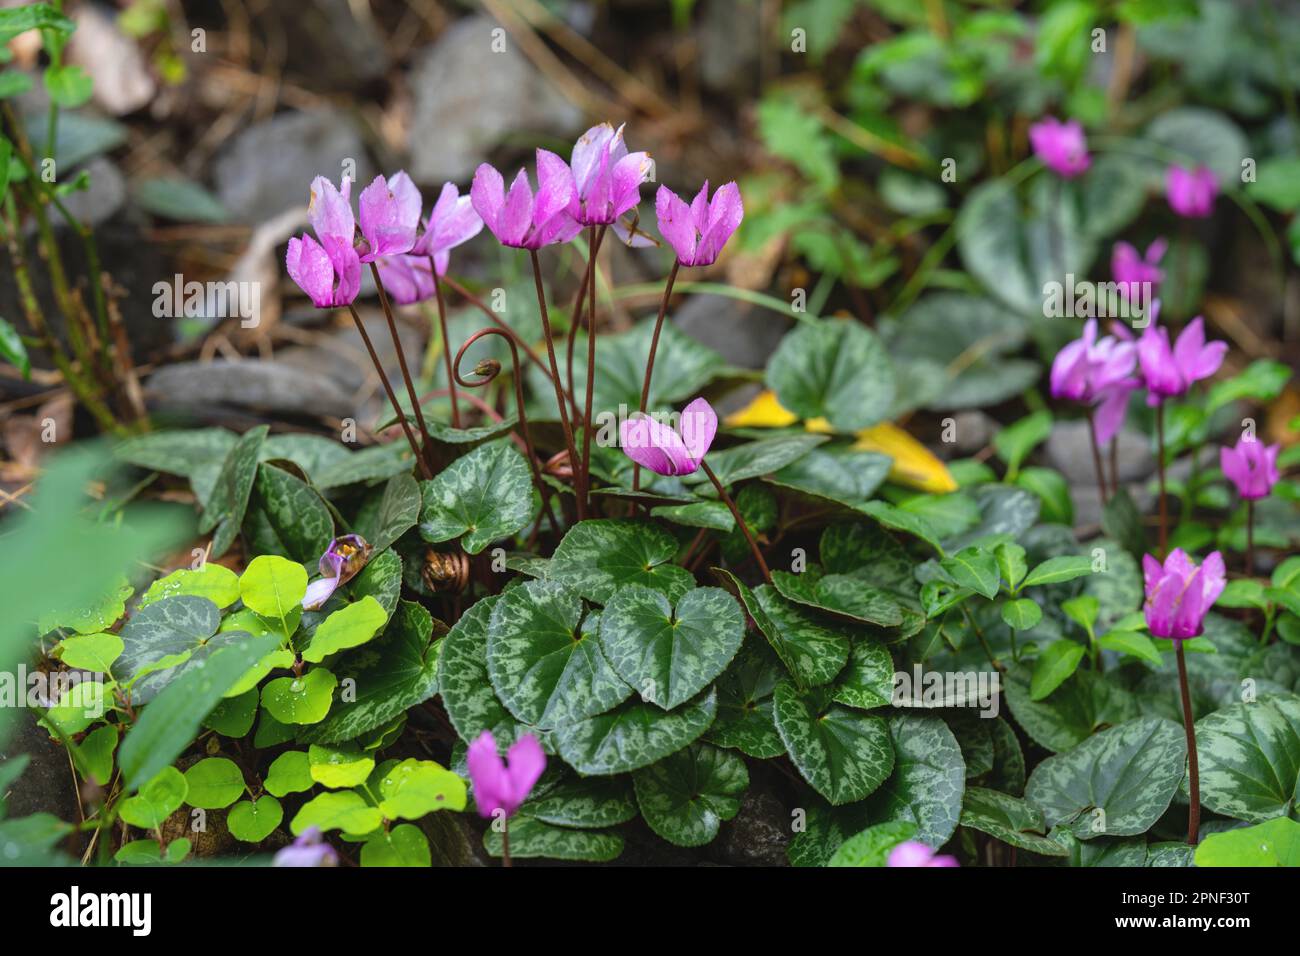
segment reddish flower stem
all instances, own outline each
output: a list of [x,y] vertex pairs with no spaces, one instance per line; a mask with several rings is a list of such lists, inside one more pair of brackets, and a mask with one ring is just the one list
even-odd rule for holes
[[412,431],[406,415],[403,411],[364,325],[354,306],[350,303],[348,307],[389,400],[411,447],[422,475],[426,480],[434,477],[419,446],[419,442]]
[[1245,557],[1246,566],[1245,571],[1248,577],[1253,576],[1255,564],[1254,557],[1254,537],[1253,533],[1254,515],[1254,499],[1246,499],[1246,506],[1247,515],[1246,524],[1247,541]]
[[576,420],[580,413],[577,405],[574,381],[574,360],[576,337],[575,333],[583,318],[589,272],[584,269],[571,313],[570,332],[566,341],[566,369],[567,391],[572,400],[571,409],[572,418]]
[[587,272],[589,299],[587,330],[587,358],[584,408],[582,420],[583,439],[580,492],[586,509],[590,510],[590,447],[593,430],[592,419],[594,371],[596,359],[596,283],[595,278],[596,260],[605,232],[605,225],[598,228],[592,226]]
[[[540,261],[536,249],[529,249],[533,270],[540,315],[545,338],[553,385],[569,459],[572,467],[578,467],[578,460],[564,392],[556,359],[552,332],[541,273]],[[585,519],[585,502],[580,494],[576,498],[577,517],[579,521]]]
[[532,347],[520,337],[516,331],[507,324],[481,299],[449,276],[445,276],[440,280],[472,305],[479,309],[489,320],[509,334],[524,353],[539,369],[549,379],[551,375],[549,368]]
[[763,557],[756,541],[733,500],[728,494],[715,474],[705,461],[701,460],[700,466],[714,486],[721,500],[726,504],[747,541],[766,583],[772,585],[772,580],[770,571]]
[[1106,479],[1100,451],[1097,441],[1097,433],[1093,411],[1089,410],[1087,417],[1089,437],[1089,442],[1091,449],[1101,505],[1104,509],[1108,500],[1108,495]]
[[1158,451],[1159,501],[1159,557],[1163,561],[1167,551],[1168,521],[1165,468],[1164,406],[1163,400],[1156,407],[1156,416]]
[[[658,343],[674,284],[681,263],[675,259],[667,278],[663,297],[652,336],[647,362],[647,367],[640,399],[639,412],[646,413]],[[632,490],[639,490],[640,464],[634,464]]]
[[502,867],[512,867],[509,844],[509,819],[507,816],[504,820],[502,835]]
[[1194,846],[1198,843],[1200,812],[1200,797],[1198,759],[1191,701],[1189,691],[1184,649],[1182,640],[1175,640],[1175,645],[1189,763],[1189,792],[1190,800],[1187,844]]
[[447,376],[451,410],[451,425],[457,429],[461,428],[455,379],[453,373],[451,352],[444,299],[434,257],[430,255],[429,260],[434,288]]
[[497,327],[485,327],[472,334],[457,352],[452,368],[453,380],[468,390],[485,386],[499,375],[500,365],[494,362],[492,369],[476,381],[466,380],[460,373],[460,364],[468,348],[481,338],[490,335],[498,335],[504,338],[510,348],[519,427],[523,437],[524,449],[534,483],[553,529],[559,527],[550,505],[549,489],[542,479],[527,423],[520,361],[513,337]]
[[432,443],[419,401],[418,393],[412,380],[392,310],[376,264],[373,260],[370,265],[382,308],[385,316],[398,360],[399,366],[420,432],[424,445],[424,455],[426,461],[432,447]]

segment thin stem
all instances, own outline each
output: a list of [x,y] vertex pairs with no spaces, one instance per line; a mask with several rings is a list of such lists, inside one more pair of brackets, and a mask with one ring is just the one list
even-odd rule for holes
[[1200,812],[1200,797],[1198,759],[1194,726],[1185,659],[1184,644],[1183,640],[1176,640],[1175,645],[1189,763],[1189,785],[1190,797],[1188,835],[1187,844],[1194,846],[1198,841]]
[[1119,492],[1120,488],[1119,479],[1118,464],[1117,437],[1112,437],[1109,446],[1110,490],[1110,494],[1113,496]]
[[399,366],[420,432],[423,442],[422,458],[431,454],[432,444],[419,400],[419,395],[411,377],[393,313],[376,264],[372,261],[370,266],[397,357]]
[[444,299],[434,257],[431,254],[429,258],[437,308],[446,370],[447,374],[451,411],[451,425],[458,430],[461,426],[457,396],[456,383],[454,378]]
[[605,225],[598,229],[591,227],[592,237],[587,269],[588,279],[589,301],[587,331],[587,358],[583,423],[583,441],[581,471],[581,494],[585,502],[586,509],[590,509],[590,447],[593,430],[592,420],[594,371],[596,362],[595,352],[596,338],[596,292],[595,271],[597,255],[605,233]]
[[[419,446],[418,440],[411,429],[406,414],[402,409],[395,393],[363,323],[354,306],[349,302],[348,308],[386,393],[411,448],[422,475],[426,480],[434,477]],[[420,407],[417,400],[416,407]]]
[[566,341],[566,370],[567,392],[571,399],[571,416],[576,420],[579,414],[575,393],[574,360],[576,337],[576,332],[583,318],[589,274],[589,270],[584,270],[571,312],[570,332]]
[[509,818],[505,816],[502,834],[502,867],[512,867],[509,843]]
[[[465,380],[460,373],[460,364],[468,348],[481,338],[490,335],[498,335],[504,338],[510,348],[516,401],[520,430],[523,436],[524,448],[534,483],[553,528],[558,529],[559,525],[550,506],[549,488],[543,481],[529,431],[526,415],[520,362],[514,340],[507,332],[495,327],[486,327],[472,334],[457,352],[451,370],[452,380],[467,389],[483,387],[495,379],[500,370],[500,364],[492,360],[489,366],[477,371],[482,377],[476,381]],[[467,393],[466,398],[473,398]]]
[[1108,498],[1105,474],[1100,449],[1098,445],[1094,413],[1090,409],[1087,416],[1089,443],[1091,449],[1101,505],[1103,509],[1106,507]]
[[1156,415],[1158,450],[1159,508],[1159,556],[1163,560],[1166,555],[1167,548],[1168,526],[1165,467],[1164,405],[1162,400],[1156,407]]
[[999,673],[1005,672],[1006,668],[997,658],[987,640],[985,635],[965,605],[963,603],[961,610],[967,623],[975,635],[990,662]]
[[746,539],[767,584],[772,585],[771,573],[760,551],[757,543],[737,507],[707,462],[701,460],[700,466],[713,484],[721,499],[728,507],[737,525]]
[[[556,359],[552,332],[542,279],[539,258],[536,249],[529,249],[533,270],[540,314],[547,350],[553,385],[569,460],[573,468],[578,468],[578,460],[564,392],[561,384],[560,375]],[[581,495],[576,497],[577,517],[579,521],[585,519],[585,503]]]
[[1254,537],[1253,533],[1254,515],[1254,499],[1246,499],[1246,506],[1247,515],[1246,524],[1247,541],[1245,557],[1246,564],[1245,572],[1248,577],[1253,576],[1255,564],[1254,559]]
[[489,320],[509,334],[528,357],[548,379],[552,377],[547,365],[530,345],[522,339],[516,331],[507,324],[480,298],[449,276],[442,276],[441,281],[472,305],[479,309]]
[[[647,367],[640,399],[639,411],[646,413],[658,342],[674,284],[680,267],[680,262],[675,259],[667,278],[664,293],[654,328],[647,360]],[[639,490],[640,467],[634,463],[632,489]]]

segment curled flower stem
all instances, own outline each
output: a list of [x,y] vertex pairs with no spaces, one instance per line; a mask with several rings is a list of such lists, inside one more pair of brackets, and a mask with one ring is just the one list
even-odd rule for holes
[[451,410],[451,425],[457,429],[461,427],[455,379],[453,375],[452,360],[446,315],[445,303],[434,257],[430,255],[429,259],[438,315],[447,376]]
[[[532,265],[541,321],[545,338],[552,380],[567,451],[573,467],[578,468],[578,460],[565,396],[556,359],[552,332],[541,273],[540,261],[536,250],[530,248],[529,252]],[[579,521],[585,519],[585,502],[580,494],[576,498],[577,517]]]
[[770,571],[760,551],[756,541],[733,500],[727,493],[716,475],[706,462],[701,460],[700,466],[712,483],[717,491],[721,500],[726,504],[749,545],[766,583],[772,585],[772,580]]
[[519,348],[523,350],[525,354],[549,379],[551,375],[550,371],[546,364],[535,351],[480,298],[461,285],[449,276],[442,276],[441,281],[472,305],[479,309],[488,319],[511,336]]
[[414,454],[422,476],[427,480],[433,477],[432,473],[419,446],[419,442],[411,429],[405,413],[402,409],[390,382],[363,323],[354,306],[350,302],[348,308],[395,413]]
[[[460,364],[468,348],[481,338],[491,335],[498,335],[505,339],[510,348],[519,426],[523,438],[524,450],[536,488],[553,528],[559,528],[550,505],[548,488],[543,482],[527,424],[520,362],[514,339],[509,333],[496,327],[485,327],[473,333],[459,349],[451,366],[452,380],[467,390],[485,386],[497,377],[500,371],[499,363],[493,362],[492,367],[478,372],[481,377],[473,381],[465,379],[460,373]],[[466,399],[474,398],[467,393]]]
[[370,266],[381,304],[388,326],[398,360],[399,366],[420,432],[424,449],[421,456],[427,459],[432,443],[419,401],[419,397],[411,377],[391,307],[376,264],[372,261]]
[[1183,640],[1175,640],[1175,645],[1189,764],[1189,794],[1190,800],[1187,844],[1193,846],[1197,844],[1199,831],[1200,801],[1198,759],[1194,726],[1185,659],[1184,644]]
[[1167,533],[1168,519],[1166,489],[1165,462],[1164,404],[1163,400],[1156,407],[1157,442],[1158,448],[1159,511],[1159,557],[1164,560],[1167,550]]
[[594,225],[591,229],[592,237],[588,260],[588,284],[589,302],[587,328],[587,356],[584,409],[582,418],[583,430],[583,442],[579,492],[586,508],[590,509],[590,448],[593,429],[592,419],[596,334],[596,295],[595,268],[596,260],[606,227],[602,226],[598,229]]
[[[663,323],[679,268],[681,263],[675,259],[667,278],[663,296],[653,332],[647,360],[647,367],[640,399],[639,411],[646,413],[657,348]],[[639,489],[640,465],[634,465],[632,487],[634,491]]]

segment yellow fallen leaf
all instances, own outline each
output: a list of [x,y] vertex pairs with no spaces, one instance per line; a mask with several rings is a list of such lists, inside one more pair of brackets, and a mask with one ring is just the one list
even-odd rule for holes
[[[857,433],[853,448],[887,454],[893,461],[889,476],[890,480],[916,489],[933,493],[949,493],[959,488],[944,464],[906,431],[891,423],[882,423]],[[757,395],[749,404],[726,418],[724,424],[731,427],[777,428],[794,424],[799,420],[797,415],[782,406],[772,390],[765,390]],[[813,433],[830,434],[835,430],[825,418],[819,417],[804,422],[805,429]]]
[[726,417],[723,423],[728,427],[745,427],[768,428],[784,427],[795,424],[798,420],[798,416],[781,406],[773,391],[766,390],[759,393],[748,405]]
[[958,486],[945,465],[924,446],[904,430],[890,423],[882,423],[858,432],[853,448],[877,452],[890,456],[894,460],[888,478],[899,483],[932,493],[947,493],[957,490]]

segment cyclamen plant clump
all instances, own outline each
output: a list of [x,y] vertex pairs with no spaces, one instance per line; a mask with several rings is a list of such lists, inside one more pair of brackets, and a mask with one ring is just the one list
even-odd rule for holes
[[[1036,69],[1056,20],[938,72],[910,55],[923,29],[878,6],[865,21],[892,25],[846,75],[854,94],[769,89],[744,116],[745,150],[729,150],[710,120],[661,108],[661,93],[612,60],[591,58],[628,120],[500,137],[445,183],[412,147],[406,169],[301,176],[308,223],[283,249],[284,313],[284,339],[358,335],[371,410],[339,421],[333,411],[248,428],[158,429],[115,444],[116,462],[143,472],[107,478],[74,458],[48,466],[36,492],[78,501],[55,525],[41,496],[12,524],[16,554],[58,531],[94,557],[58,567],[71,594],[52,612],[23,597],[51,563],[20,567],[0,587],[44,683],[29,709],[77,783],[79,821],[0,817],[0,854],[107,865],[171,865],[208,857],[287,869],[556,861],[954,869],[904,879],[963,880],[977,867],[1205,866],[1300,862],[1295,814],[1300,747],[1300,528],[1290,368],[1201,272],[1222,278],[1214,231],[1262,196],[1285,206],[1290,196],[1262,163],[1258,190],[1230,175],[1246,144],[1278,139],[1257,128],[1237,137],[1176,107],[1148,122],[1165,89],[1129,110],[1126,72],[1176,42],[1138,29],[1142,54],[1113,53],[1114,88],[1098,98],[1058,70],[1045,96],[1026,96],[1021,71]],[[989,43],[1021,15],[944,3],[940,45]],[[1088,315],[1050,315],[1048,287],[1094,280],[1111,290]],[[165,539],[128,504],[141,495],[185,514],[182,533]],[[563,76],[587,40],[558,15],[540,50],[564,46]],[[24,210],[55,202],[19,162]],[[7,244],[45,228],[0,208]],[[69,369],[109,386],[85,341]],[[23,769],[0,763],[0,802]],[[75,319],[77,284],[56,288]]]

